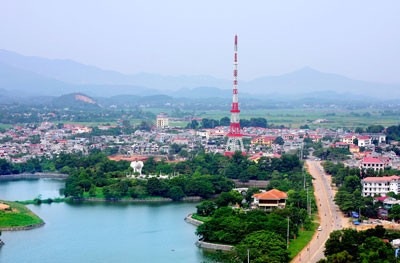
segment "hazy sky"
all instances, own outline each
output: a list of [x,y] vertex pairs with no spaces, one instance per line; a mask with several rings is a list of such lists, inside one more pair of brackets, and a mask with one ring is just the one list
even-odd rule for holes
[[303,0],[261,0],[257,1],[215,0],[190,1],[186,0],[116,0],[110,1],[90,0],[24,0],[0,0],[0,48],[24,54],[52,58],[62,58],[126,73],[148,72],[169,75],[211,75],[231,80],[233,55],[233,37],[236,32],[239,37],[239,78],[247,80],[260,76],[281,74],[307,66],[326,72],[342,74],[352,78],[390,83],[400,83],[400,0],[377,1],[373,0]]

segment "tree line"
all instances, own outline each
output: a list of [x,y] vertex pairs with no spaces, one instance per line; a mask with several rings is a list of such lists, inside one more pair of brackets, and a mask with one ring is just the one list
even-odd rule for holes
[[[187,128],[195,129],[202,128],[206,129],[209,128],[214,128],[218,126],[229,126],[230,124],[230,120],[228,117],[224,117],[220,119],[221,120],[208,118],[203,118],[200,122],[196,120],[192,120],[187,126]],[[266,119],[261,117],[259,118],[241,119],[240,118],[240,123],[241,127],[256,127],[267,128],[268,124]]]

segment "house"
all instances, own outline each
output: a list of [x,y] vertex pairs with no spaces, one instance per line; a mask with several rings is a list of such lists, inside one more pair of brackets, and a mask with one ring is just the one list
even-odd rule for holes
[[349,144],[348,144],[344,142],[336,142],[333,146],[334,148],[349,149]]
[[253,203],[257,208],[266,209],[266,210],[276,208],[285,208],[286,204],[286,201],[288,197],[287,193],[280,191],[276,189],[273,189],[269,191],[256,194],[253,195],[254,201]]
[[360,165],[360,169],[365,170],[369,169],[373,169],[375,171],[384,170],[384,163],[381,159],[374,157],[365,157],[361,160]]
[[275,136],[259,136],[257,137],[256,137],[251,140],[251,144],[254,145],[258,145],[271,146],[273,142],[274,142],[277,137]]
[[397,176],[393,175],[395,176],[375,177],[367,177],[365,178],[361,181],[362,185],[362,196],[374,196],[376,195],[381,196],[385,196],[390,192],[394,192],[395,194],[399,194],[400,192],[400,176]]
[[371,145],[372,143],[371,137],[367,136],[359,136],[357,137],[358,141],[358,145],[359,147],[363,147]]
[[349,149],[350,152],[353,153],[359,153],[360,151],[360,150],[359,146],[352,144],[350,144]]
[[342,138],[342,142],[349,144],[353,144],[354,143],[354,139],[357,137],[353,135],[347,135],[343,137]]

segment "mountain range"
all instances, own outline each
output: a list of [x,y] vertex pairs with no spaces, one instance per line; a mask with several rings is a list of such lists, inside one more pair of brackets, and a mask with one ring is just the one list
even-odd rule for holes
[[[84,93],[94,97],[108,97],[120,95],[138,95],[145,96],[162,94],[177,98],[183,97],[192,98],[211,98],[215,97],[230,98],[231,94],[232,81],[205,75],[197,76],[167,76],[149,73],[125,74],[110,70],[106,70],[93,66],[83,64],[69,60],[53,59],[21,55],[10,51],[0,50],[0,97],[6,98],[41,96],[59,96],[65,94],[77,92]],[[327,94],[342,99],[368,98],[393,99],[400,98],[400,84],[383,84],[351,79],[337,74],[325,73],[307,67],[278,76],[267,76],[248,81],[239,81],[239,93],[242,98],[275,98],[286,99],[303,97],[308,98],[318,98]]]

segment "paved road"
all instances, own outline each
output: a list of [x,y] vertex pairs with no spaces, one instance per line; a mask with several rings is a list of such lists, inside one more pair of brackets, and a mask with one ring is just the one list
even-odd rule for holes
[[324,245],[329,236],[330,233],[335,230],[341,229],[346,220],[343,216],[338,207],[333,203],[334,193],[330,185],[328,175],[325,174],[319,161],[307,160],[306,163],[309,173],[314,177],[313,183],[315,198],[317,203],[319,220],[323,231],[317,231],[311,241],[291,262],[316,262],[322,258],[324,258]]

